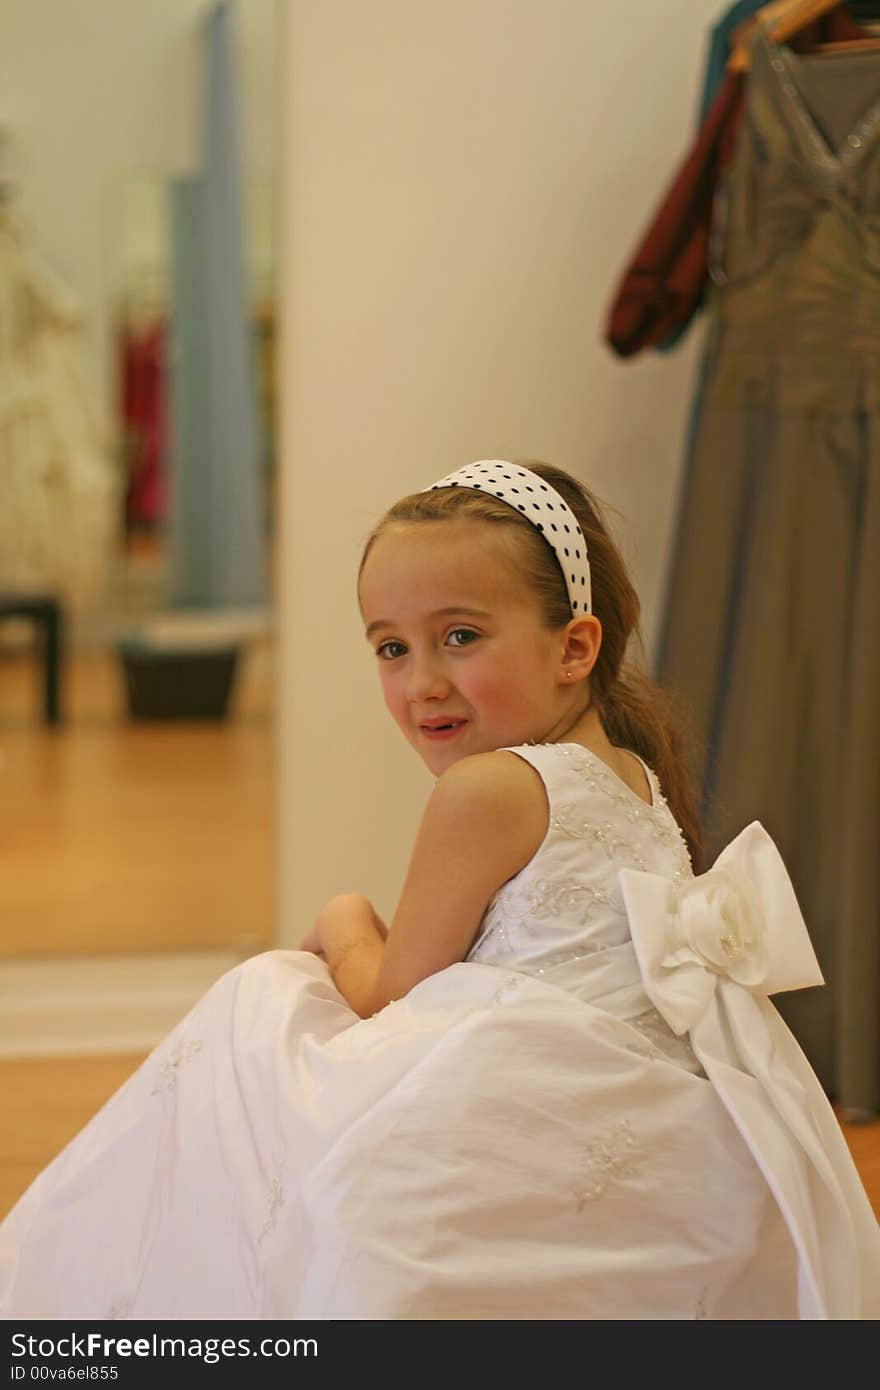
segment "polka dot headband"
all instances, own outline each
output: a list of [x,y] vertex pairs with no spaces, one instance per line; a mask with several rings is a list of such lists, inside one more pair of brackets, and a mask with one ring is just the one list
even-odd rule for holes
[[522,513],[539,531],[554,552],[565,580],[573,614],[577,616],[591,613],[591,581],[586,542],[576,517],[560,494],[539,476],[517,465],[501,460],[479,460],[452,473],[423,490],[427,491],[448,487],[463,487],[485,492]]

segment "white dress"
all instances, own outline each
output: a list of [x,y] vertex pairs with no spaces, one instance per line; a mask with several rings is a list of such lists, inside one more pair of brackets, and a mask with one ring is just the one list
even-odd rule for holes
[[105,599],[117,556],[120,509],[120,478],[109,430],[89,386],[85,369],[85,317],[73,295],[53,278],[29,245],[23,224],[11,208],[0,206],[0,591],[58,594],[69,613],[80,616],[97,611]]
[[517,747],[543,778],[550,807],[548,834],[532,860],[495,895],[467,960],[441,971],[366,1021],[351,1013],[319,958],[298,951],[272,951],[252,958],[223,977],[29,1189],[0,1228],[0,1306],[6,1318],[625,1319],[812,1319],[876,1317],[880,1272],[879,1230],[830,1106],[765,993],[816,981],[815,961],[784,867],[761,826],[747,827],[708,874],[693,877],[683,839],[650,770],[654,805],[645,804],[596,757],[575,744]]

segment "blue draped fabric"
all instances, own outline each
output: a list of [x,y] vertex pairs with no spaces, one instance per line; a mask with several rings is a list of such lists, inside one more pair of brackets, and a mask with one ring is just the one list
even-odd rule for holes
[[172,411],[171,604],[178,607],[251,608],[263,605],[266,594],[261,467],[262,452],[253,335],[248,312],[230,6],[222,2],[207,14],[203,36],[203,158],[201,171],[194,177],[175,181],[171,199]]

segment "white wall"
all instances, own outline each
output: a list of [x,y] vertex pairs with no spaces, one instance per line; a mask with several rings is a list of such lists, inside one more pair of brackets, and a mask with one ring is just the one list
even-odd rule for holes
[[625,6],[575,0],[299,0],[286,7],[283,164],[284,367],[282,384],[281,719],[279,783],[281,939],[293,944],[326,898],[340,891],[364,891],[384,915],[393,911],[416,825],[432,781],[384,712],[373,659],[359,626],[354,584],[363,538],[390,501],[477,457],[533,456],[570,468],[626,516],[622,538],[644,601],[647,639],[653,642],[699,336],[668,357],[652,353],[623,364],[601,342],[605,310],[624,264],[691,137],[707,29],[722,8],[713,0],[629,0]]
[[[80,299],[88,318],[89,369],[95,392],[111,417],[114,388],[113,313],[126,237],[125,214],[131,182],[137,175],[162,179],[198,168],[201,85],[201,22],[214,0],[0,0],[0,130],[10,140],[2,161],[18,187],[17,202],[37,248],[52,269]],[[251,176],[276,178],[278,128],[276,65],[279,29],[279,0],[235,0],[231,8],[237,47],[243,165]]]

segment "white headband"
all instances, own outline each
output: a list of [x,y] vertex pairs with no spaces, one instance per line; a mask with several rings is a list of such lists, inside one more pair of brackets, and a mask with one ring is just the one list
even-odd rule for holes
[[565,580],[573,614],[589,614],[591,610],[591,580],[586,541],[576,517],[561,495],[538,475],[516,464],[501,460],[479,460],[446,476],[422,491],[448,487],[463,487],[482,491],[518,510],[535,526],[553,550]]

